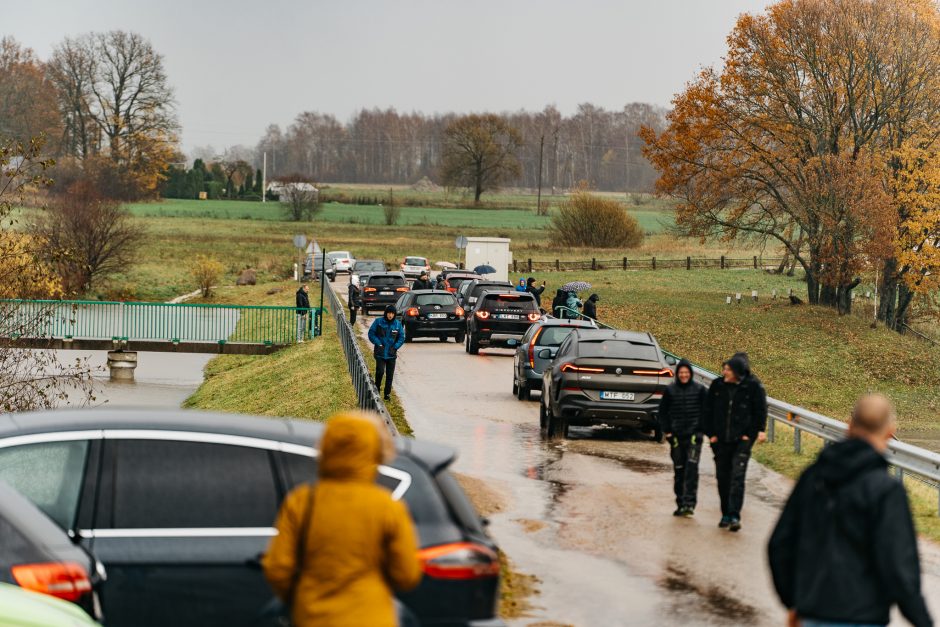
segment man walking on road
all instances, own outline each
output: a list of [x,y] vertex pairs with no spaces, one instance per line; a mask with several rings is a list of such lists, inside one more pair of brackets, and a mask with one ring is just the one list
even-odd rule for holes
[[415,290],[429,290],[434,288],[434,285],[430,281],[427,272],[422,272],[418,279],[413,282],[412,289]]
[[397,356],[398,351],[405,342],[405,330],[400,321],[396,319],[397,313],[394,305],[387,305],[381,318],[374,320],[367,335],[374,348],[374,355],[376,363],[376,370],[375,381],[377,389],[382,389],[383,376],[385,378],[384,395],[384,400],[389,400],[392,386]]
[[815,463],[805,470],[789,498],[769,542],[768,554],[775,587],[781,600],[790,611],[789,624],[816,627],[828,625],[888,625],[891,607],[896,604],[906,619],[916,627],[931,626],[933,622],[922,595],[917,540],[906,493],[902,483],[888,475],[884,454],[895,431],[895,413],[888,399],[880,395],[867,395],[858,401],[853,411],[846,440],[825,448]]
[[349,320],[350,324],[355,324],[357,317],[358,308],[361,307],[361,288],[358,282],[350,281],[348,288],[348,305],[350,312]]
[[297,291],[295,301],[297,320],[297,343],[304,343],[310,306],[308,293],[310,288],[307,284],[303,284]]
[[661,428],[670,446],[670,452],[674,468],[674,489],[677,507],[673,515],[677,516],[692,517],[697,503],[697,493],[700,457],[703,440],[702,415],[707,391],[704,385],[695,381],[691,363],[684,359],[679,362],[676,371],[676,381],[669,385],[664,392],[659,411]]
[[712,382],[707,393],[703,424],[705,434],[709,437],[715,461],[717,479],[722,515],[719,527],[735,532],[741,529],[741,511],[744,499],[746,471],[754,443],[764,441],[767,415],[766,393],[760,380],[751,373],[747,353],[738,353],[723,364],[722,376]]

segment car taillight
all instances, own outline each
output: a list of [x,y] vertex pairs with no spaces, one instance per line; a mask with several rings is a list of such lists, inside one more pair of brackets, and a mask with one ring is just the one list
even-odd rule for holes
[[364,292],[376,292],[376,288],[370,287],[366,287],[364,290]]
[[455,310],[455,315],[458,316],[464,316],[466,311],[462,308],[458,306]]
[[406,314],[409,316],[416,317],[420,314],[418,308],[412,307],[407,310]]
[[572,363],[566,363],[561,366],[560,371],[563,372],[580,372],[601,373],[605,372],[603,368],[586,367],[582,366],[578,366]]
[[485,320],[489,318],[491,314],[490,313],[490,312],[484,310],[480,310],[480,311],[475,312],[475,316],[480,319]]
[[540,317],[540,313],[529,313],[528,316],[528,320],[532,322],[534,322],[538,321]]
[[651,398],[656,399],[662,399],[664,395],[663,392],[659,391],[661,392],[656,392],[652,393]]
[[672,370],[668,368],[664,368],[659,370],[634,370],[632,374],[637,375],[659,376],[668,377],[674,377]]
[[409,288],[407,287],[399,287],[395,290],[398,292],[405,292],[409,291]]
[[18,585],[24,589],[49,595],[73,602],[77,601],[85,594],[91,591],[92,587],[88,574],[82,566],[73,562],[42,563],[18,565],[11,568],[11,572]]
[[487,547],[473,543],[461,542],[425,548],[419,551],[419,555],[424,573],[428,576],[436,579],[465,580],[490,578],[499,576],[500,567],[497,554]]
[[534,368],[534,349],[537,341],[539,337],[542,333],[544,329],[544,326],[537,331],[530,341],[529,345],[528,354],[530,368]]

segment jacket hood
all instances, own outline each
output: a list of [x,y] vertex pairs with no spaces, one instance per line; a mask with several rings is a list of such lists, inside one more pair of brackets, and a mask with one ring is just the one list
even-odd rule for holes
[[327,424],[320,444],[319,467],[318,473],[320,478],[364,482],[373,482],[379,465],[383,456],[380,434],[375,423],[363,417],[349,414],[340,414],[330,419]]
[[599,300],[599,296],[595,293],[589,297],[589,300],[593,302],[598,302]]
[[384,319],[384,314],[386,314],[390,312],[397,315],[397,311],[394,305],[387,305],[384,309],[383,317]]
[[819,475],[826,484],[835,487],[849,482],[857,477],[862,473],[869,470],[888,467],[886,459],[867,442],[857,438],[851,438],[824,448],[816,463]]
[[565,290],[559,289],[556,292],[556,298],[565,300],[568,298],[568,294]]
[[748,355],[743,352],[739,352],[730,358],[726,363],[737,376],[739,379],[743,379],[747,376],[751,374]]
[[[676,367],[676,383],[681,386],[691,384],[694,379],[694,370],[691,362],[684,358],[679,361]],[[690,380],[688,384],[684,384],[679,381],[678,376],[678,370],[684,367],[688,368],[690,372],[693,376]]]

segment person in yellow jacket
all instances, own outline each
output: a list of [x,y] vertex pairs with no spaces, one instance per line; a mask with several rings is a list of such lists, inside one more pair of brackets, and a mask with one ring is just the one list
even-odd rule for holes
[[[340,414],[328,421],[320,446],[318,481],[314,488],[308,484],[297,486],[284,500],[276,521],[277,534],[272,540],[263,562],[265,576],[278,596],[290,604],[292,624],[296,626],[394,627],[397,623],[393,600],[393,590],[406,591],[417,586],[421,578],[415,527],[404,503],[392,500],[389,492],[375,483],[378,464],[385,461],[391,448],[383,439],[379,425],[367,415]],[[304,534],[302,564],[297,564],[300,535]]]

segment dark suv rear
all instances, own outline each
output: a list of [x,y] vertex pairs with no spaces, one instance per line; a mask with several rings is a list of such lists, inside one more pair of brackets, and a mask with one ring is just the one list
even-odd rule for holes
[[405,339],[409,342],[416,337],[436,337],[443,342],[453,336],[458,344],[464,342],[465,325],[463,309],[458,305],[453,293],[443,290],[414,290],[403,295],[396,305],[398,316],[405,328]]
[[519,343],[531,325],[539,320],[541,316],[534,297],[530,293],[518,292],[498,292],[484,291],[479,297],[472,311],[468,316],[465,348],[468,353],[475,355],[479,353],[480,348],[513,347]]
[[468,317],[480,296],[484,291],[497,292],[510,292],[514,291],[514,287],[511,283],[503,281],[498,281],[481,278],[466,282],[459,287],[457,294],[458,301],[465,310]]
[[371,310],[382,309],[386,306],[396,304],[401,295],[409,290],[404,274],[397,272],[373,273],[369,278],[367,283],[362,290],[362,306],[364,315],[368,315]]

